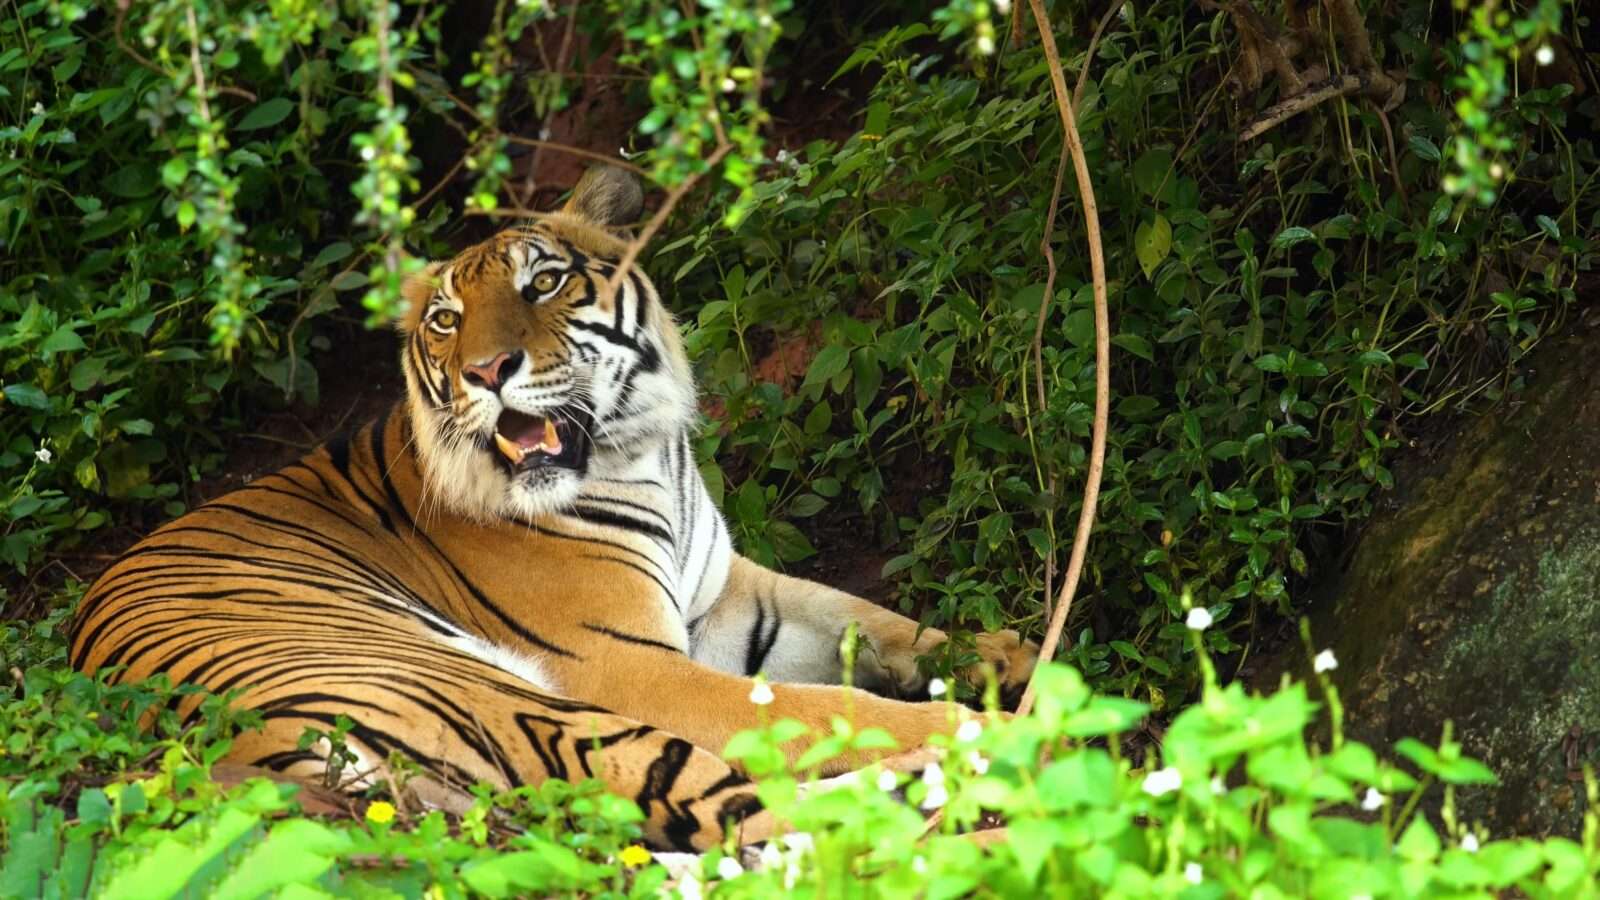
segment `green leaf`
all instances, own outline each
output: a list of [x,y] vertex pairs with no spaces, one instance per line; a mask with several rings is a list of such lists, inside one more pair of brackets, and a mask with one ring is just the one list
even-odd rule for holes
[[49,409],[50,404],[44,392],[36,386],[28,384],[16,384],[7,386],[1,391],[10,403],[20,406],[43,410]]
[[1421,135],[1414,135],[1408,140],[1408,145],[1414,154],[1421,159],[1428,162],[1438,162],[1442,159],[1441,150],[1428,138]]
[[1419,862],[1428,862],[1434,860],[1439,854],[1441,847],[1439,839],[1424,817],[1419,815],[1412,819],[1396,846],[1397,853],[1404,859]]
[[284,97],[278,97],[263,102],[254,107],[235,127],[238,131],[252,131],[271,127],[283,121],[294,109],[294,101]]
[[1157,214],[1152,221],[1141,223],[1135,233],[1134,240],[1136,256],[1146,277],[1150,278],[1159,264],[1167,258],[1171,251],[1172,233],[1170,224],[1164,216]]
[[86,349],[86,345],[76,333],[76,324],[69,324],[58,327],[39,345],[39,352],[47,359],[58,353],[75,351]]
[[1153,349],[1148,340],[1142,336],[1130,333],[1116,335],[1111,339],[1111,343],[1149,362],[1154,362]]
[[803,423],[803,431],[809,435],[820,435],[827,432],[832,422],[832,410],[828,402],[819,402],[813,406]]
[[1233,440],[1225,440],[1218,443],[1209,449],[1209,454],[1212,458],[1223,460],[1235,458],[1243,454],[1245,447],[1244,442]]
[[[1147,196],[1165,201],[1171,199],[1176,178],[1173,172],[1174,160],[1171,151],[1164,147],[1156,147],[1145,151],[1134,163],[1133,174],[1136,186]],[[1157,192],[1159,188],[1160,194],[1159,198]]]
[[890,122],[891,108],[887,103],[879,101],[870,105],[867,112],[863,129],[864,133],[880,136],[886,135]]
[[803,533],[791,523],[779,520],[769,524],[767,535],[780,559],[789,562],[798,561],[815,555],[815,549]]
[[1007,844],[1015,858],[1023,884],[1031,885],[1035,883],[1046,861],[1061,842],[1061,824],[1057,821],[1028,818],[1009,822]]
[[794,498],[789,504],[787,508],[788,515],[797,518],[807,518],[821,511],[826,506],[826,502],[823,498],[811,493],[802,493]]
[[349,256],[353,251],[352,245],[344,241],[337,241],[324,247],[311,262],[309,268],[316,269],[341,261]]
[[1064,329],[1067,339],[1074,345],[1080,347],[1091,346],[1094,342],[1094,320],[1093,311],[1089,309],[1077,309],[1068,314],[1065,320]]
[[1555,241],[1560,241],[1560,229],[1558,224],[1548,215],[1540,214],[1535,217],[1536,222],[1547,237]]
[[1282,250],[1287,249],[1305,241],[1315,240],[1316,236],[1310,229],[1299,226],[1291,226],[1283,230],[1272,239],[1272,248]]
[[812,361],[803,384],[803,389],[824,384],[844,370],[848,364],[850,352],[847,348],[833,343],[823,348]]
[[134,162],[119,168],[106,179],[105,188],[113,194],[126,199],[138,199],[149,195],[155,191],[158,183],[158,178],[155,166],[148,162]]
[[106,371],[107,364],[105,359],[98,357],[85,357],[74,364],[69,375],[69,383],[72,389],[77,392],[88,391],[101,381]]

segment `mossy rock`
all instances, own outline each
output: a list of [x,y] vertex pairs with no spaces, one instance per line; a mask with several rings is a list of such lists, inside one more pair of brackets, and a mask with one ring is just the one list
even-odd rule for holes
[[1495,787],[1464,790],[1456,797],[1462,817],[1485,822],[1494,833],[1578,835],[1585,798],[1580,767],[1600,763],[1600,364],[1600,335],[1578,335],[1553,342],[1534,355],[1527,388],[1460,428],[1421,471],[1405,475],[1395,508],[1373,518],[1339,582],[1318,605],[1312,623],[1319,642],[1333,645],[1340,664],[1336,674],[1352,736],[1380,747],[1406,735],[1435,741],[1449,720],[1466,752],[1490,764],[1502,781]]

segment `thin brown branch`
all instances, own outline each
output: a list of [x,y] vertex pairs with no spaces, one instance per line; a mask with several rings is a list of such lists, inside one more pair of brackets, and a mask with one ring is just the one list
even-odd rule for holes
[[1283,122],[1332,98],[1355,93],[1363,88],[1361,79],[1354,75],[1343,75],[1270,106],[1241,130],[1238,138],[1240,142],[1252,140]]
[[187,20],[190,36],[190,63],[196,83],[195,95],[201,118],[209,124],[212,118],[209,110],[206,83],[200,55],[200,36],[193,4],[189,3],[186,8]]
[[648,171],[639,166],[618,157],[567,144],[506,134],[502,136],[510,143],[555,151],[591,159],[632,172],[642,177],[649,177]]
[[137,51],[133,46],[126,41],[124,34],[124,26],[131,3],[126,0],[122,0],[118,5],[118,12],[114,26],[114,35],[118,46],[141,66],[164,77],[170,77],[170,73],[160,67]]
[[[1070,151],[1084,216],[1090,258],[1096,340],[1096,391],[1088,474],[1069,562],[1040,652],[1040,661],[1051,660],[1062,637],[1083,566],[1094,522],[1103,472],[1109,414],[1110,332],[1105,265],[1097,205],[1086,156],[1050,22],[1041,0],[1028,0],[1050,68],[1051,81],[1063,129],[1063,138]],[[1018,708],[1018,715],[1026,715],[1033,703],[1038,674],[1030,681]]]
[[1120,0],[1111,5],[1099,20],[1086,50],[1082,67],[1072,95],[1072,109],[1075,111],[1081,107],[1082,98],[1095,54],[1104,31],[1112,19],[1126,4],[1127,0]]
[[[644,226],[636,238],[630,242],[607,286],[607,292],[614,295],[642,250],[660,229],[682,198],[698,183],[703,173],[696,173],[671,189],[662,204]],[[706,171],[713,169],[735,148],[729,143],[721,143],[706,160]]]
[[[1044,382],[1042,352],[1043,332],[1053,296],[1057,270],[1052,246],[1053,232],[1070,151],[1069,143],[1063,139],[1057,165],[1054,184],[1048,208],[1040,246],[1047,265],[1046,279],[1031,347],[1034,364],[1035,385],[1038,408],[1037,417],[1042,420],[1048,404]],[[1053,619],[1054,597],[1052,586],[1055,554],[1053,550],[1046,558],[1044,583],[1045,617],[1048,621]],[[1054,498],[1058,482],[1055,473],[1051,472],[1048,482],[1047,493]]]

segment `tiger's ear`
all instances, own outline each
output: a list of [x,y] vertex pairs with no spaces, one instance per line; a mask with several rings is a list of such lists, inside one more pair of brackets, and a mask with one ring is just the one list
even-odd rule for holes
[[643,192],[637,178],[629,171],[611,165],[599,165],[589,168],[574,187],[571,196],[561,211],[607,229],[618,229],[634,223],[640,216],[643,205]]
[[439,274],[445,264],[441,262],[429,262],[422,269],[407,277],[402,286],[401,292],[405,303],[404,309],[395,320],[395,327],[403,334],[409,334],[417,327],[429,299],[439,287]]

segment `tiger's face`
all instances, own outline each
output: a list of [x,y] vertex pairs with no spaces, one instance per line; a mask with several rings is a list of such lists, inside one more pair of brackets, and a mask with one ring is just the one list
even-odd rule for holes
[[407,284],[408,312],[400,324],[410,409],[429,498],[471,518],[531,517],[561,509],[575,500],[584,478],[625,473],[629,463],[693,422],[694,385],[676,326],[645,274],[634,265],[613,293],[608,289],[627,244],[613,229],[637,218],[642,194],[632,176],[612,168],[596,168],[583,177],[563,211],[528,226],[511,229],[427,269]]

